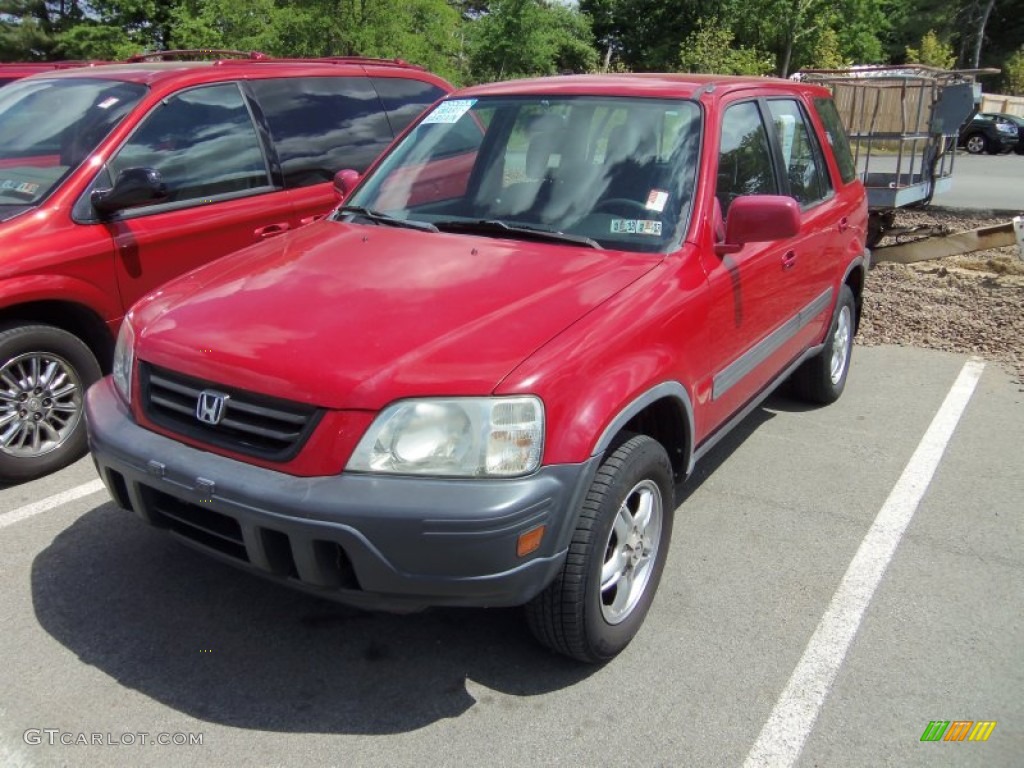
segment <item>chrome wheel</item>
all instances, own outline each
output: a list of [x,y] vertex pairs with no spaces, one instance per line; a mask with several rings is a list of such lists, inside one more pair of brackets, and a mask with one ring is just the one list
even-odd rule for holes
[[625,498],[618,511],[606,544],[600,583],[602,616],[610,624],[619,624],[627,618],[643,595],[649,581],[660,543],[663,513],[662,495],[657,484],[651,480],[645,479],[635,485]]
[[965,146],[969,153],[974,154],[980,154],[986,150],[986,141],[983,136],[976,134],[968,138]]
[[833,385],[837,385],[843,376],[849,356],[852,337],[852,314],[849,306],[844,305],[841,309],[836,321],[836,325],[832,342],[832,351],[830,367],[830,375]]
[[9,359],[0,370],[0,453],[19,458],[33,458],[49,453],[61,447],[74,431],[82,417],[83,386],[73,366],[57,355],[40,352],[29,352]]

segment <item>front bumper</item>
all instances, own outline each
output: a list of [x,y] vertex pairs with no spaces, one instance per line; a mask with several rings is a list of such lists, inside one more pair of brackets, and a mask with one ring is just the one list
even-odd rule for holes
[[[89,390],[85,403],[91,450],[101,477],[115,500],[151,524],[166,529],[186,543],[220,559],[340,602],[373,609],[411,611],[434,605],[507,606],[525,603],[550,583],[562,565],[576,520],[576,511],[598,465],[595,458],[583,464],[545,467],[529,477],[513,479],[443,479],[351,474],[308,478],[291,476],[193,448],[137,426],[108,376]],[[543,524],[547,527],[540,549],[524,559],[516,555],[518,535]]]

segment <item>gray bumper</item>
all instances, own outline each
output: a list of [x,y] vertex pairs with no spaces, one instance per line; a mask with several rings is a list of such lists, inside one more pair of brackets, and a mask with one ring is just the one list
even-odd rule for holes
[[[108,377],[90,389],[85,402],[91,449],[100,475],[115,500],[153,525],[169,530],[184,542],[218,558],[328,598],[363,607],[399,611],[415,610],[433,605],[500,606],[523,604],[551,582],[564,560],[582,495],[596,470],[596,459],[583,464],[546,467],[526,478],[502,480],[459,480],[346,474],[302,479],[196,449],[142,428],[134,422]],[[548,526],[540,549],[526,558],[516,556],[517,536],[541,524]]]

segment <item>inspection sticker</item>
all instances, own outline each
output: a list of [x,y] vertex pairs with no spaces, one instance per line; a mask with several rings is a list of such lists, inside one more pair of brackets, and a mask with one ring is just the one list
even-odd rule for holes
[[477,99],[464,99],[462,100],[454,100],[443,102],[436,107],[423,121],[424,124],[455,124],[475,103]]
[[97,108],[106,110],[118,103],[120,99],[116,97],[109,97],[98,104]]
[[639,234],[659,236],[662,234],[662,222],[654,220],[613,219],[611,222],[611,233],[616,234]]
[[668,198],[668,193],[662,190],[652,189],[649,194],[645,204],[646,209],[660,213],[664,211]]

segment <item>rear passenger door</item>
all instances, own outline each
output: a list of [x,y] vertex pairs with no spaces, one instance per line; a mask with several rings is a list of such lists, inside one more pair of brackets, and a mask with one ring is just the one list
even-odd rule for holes
[[[273,187],[267,157],[247,103],[237,83],[223,82],[186,89],[164,99],[142,118],[137,128],[115,152],[76,206],[75,220],[84,225],[106,229],[114,243],[117,281],[125,307],[172,277],[289,228],[290,205],[286,195]],[[109,187],[123,170],[142,167],[157,169],[163,177],[170,195],[167,200],[124,210],[108,221],[100,222],[89,204],[90,190]]]

